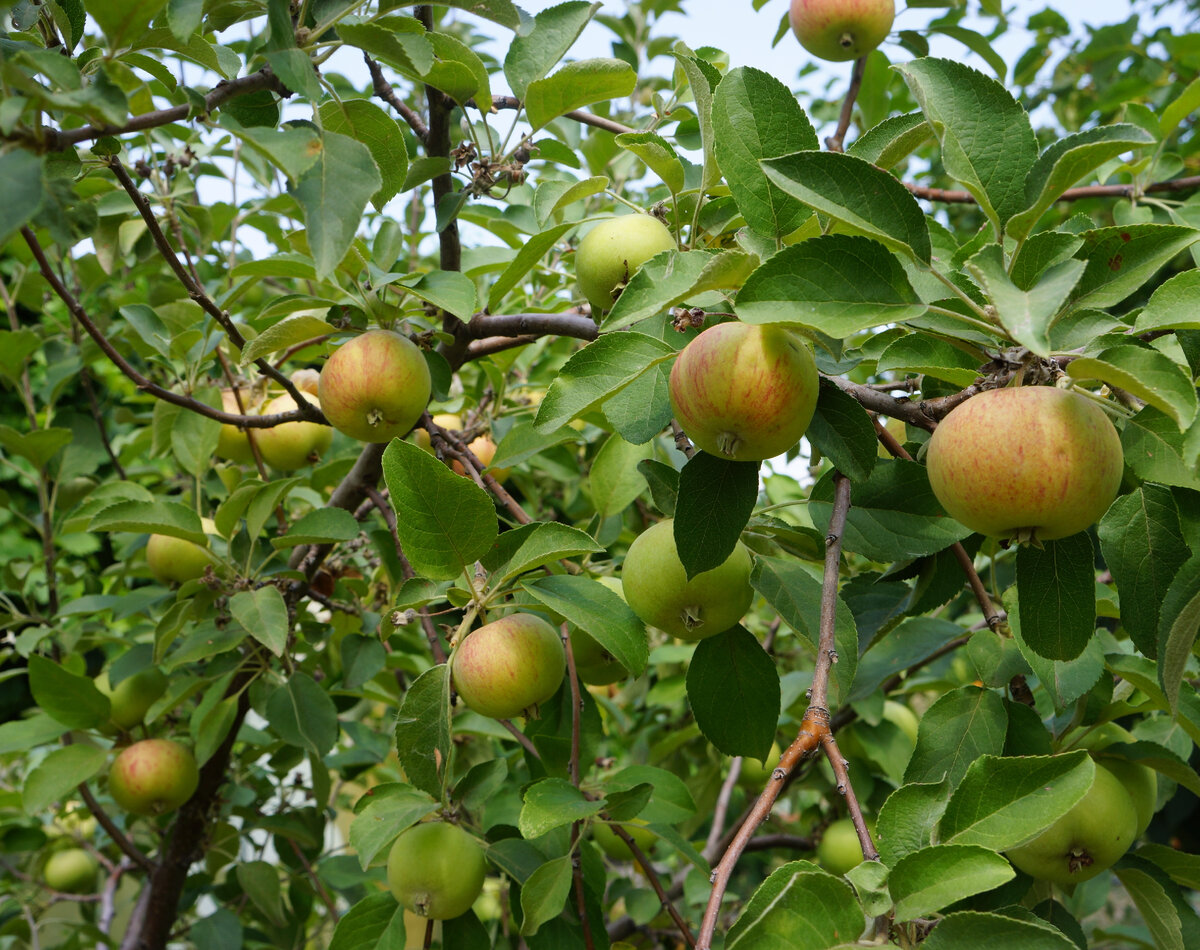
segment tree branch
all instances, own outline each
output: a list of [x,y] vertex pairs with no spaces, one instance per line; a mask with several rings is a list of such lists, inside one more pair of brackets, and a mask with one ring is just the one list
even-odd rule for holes
[[828,150],[832,152],[844,152],[844,140],[849,128],[852,118],[854,105],[860,90],[865,70],[866,56],[855,60],[852,71],[850,84],[841,111],[838,124],[834,133],[826,138],[825,143]]
[[[638,130],[610,119],[579,110],[574,110],[564,114],[564,117],[583,124],[617,134],[626,133],[632,133]],[[523,107],[523,103],[514,96],[492,96],[492,111],[505,110],[516,110]],[[467,101],[466,106],[475,108],[483,113],[476,101],[472,99]]]
[[397,96],[394,89],[385,77],[379,64],[364,51],[363,57],[371,76],[374,94],[390,105],[405,121],[423,144],[427,143],[429,130],[421,116]]
[[[1057,200],[1066,202],[1099,197],[1135,197],[1143,194],[1191,191],[1200,188],[1200,175],[1151,183],[1144,186],[1131,184],[1082,186],[1065,190]],[[904,186],[916,197],[934,202],[947,203],[973,204],[976,200],[969,192],[926,187],[905,181]]]

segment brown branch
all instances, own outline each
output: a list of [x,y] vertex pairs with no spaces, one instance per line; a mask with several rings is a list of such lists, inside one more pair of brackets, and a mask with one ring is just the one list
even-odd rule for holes
[[[37,130],[20,130],[4,138],[34,145],[44,151],[63,151],[79,142],[151,129],[187,119],[192,112],[191,103],[143,113],[120,125],[90,125],[63,131],[44,126]],[[265,66],[253,74],[237,79],[221,82],[205,96],[204,116],[212,112],[225,102],[236,97],[263,90],[269,90],[286,99],[294,94],[274,75],[269,66]]]
[[742,756],[737,756],[732,759],[729,771],[720,789],[715,806],[709,833],[706,839],[705,851],[709,852],[715,850],[717,843],[724,832],[727,814],[732,794],[742,770],[743,760]]
[[592,318],[577,311],[558,313],[533,313],[490,315],[482,313],[474,315],[466,325],[466,331],[471,340],[480,340],[490,337],[506,337],[551,335],[569,337],[586,340],[595,340],[598,335],[598,328]]
[[811,851],[815,849],[816,843],[812,837],[781,833],[761,835],[748,841],[745,851],[755,851],[784,849],[800,851]]
[[828,710],[827,696],[830,673],[837,658],[835,637],[837,597],[842,540],[850,505],[851,483],[843,474],[834,472],[834,499],[830,523],[827,531],[821,605],[819,643],[810,696],[810,706]]
[[608,825],[618,837],[626,844],[636,863],[640,866],[659,899],[661,905],[669,914],[689,947],[695,948],[696,944],[687,923],[675,906],[671,898],[663,888],[650,860],[627,830],[619,824]]
[[[562,116],[577,122],[617,134],[638,132],[638,130],[610,119],[579,110],[574,110]],[[517,110],[523,107],[522,101],[512,96],[492,96],[492,111],[505,110]],[[466,106],[475,108],[482,112],[475,100],[467,100]]]
[[[1170,193],[1197,190],[1200,186],[1200,175],[1151,183],[1144,186],[1131,184],[1082,186],[1065,190],[1057,200],[1067,202],[1091,198],[1118,197],[1130,198],[1152,193]],[[969,192],[926,187],[905,182],[904,186],[916,197],[934,202],[968,204],[975,203],[975,199]]]
[[[571,750],[568,764],[570,783],[578,789],[580,780],[581,732],[581,713],[583,704],[578,676],[572,647],[565,622],[561,628],[560,633],[565,655],[569,697],[571,704]],[[581,855],[577,846],[583,825],[582,819],[572,823],[570,839],[573,888],[576,900],[576,909],[580,920],[586,950],[594,950],[595,944],[587,911]]]
[[397,96],[393,87],[387,80],[380,66],[365,50],[363,57],[372,78],[373,93],[393,108],[405,121],[423,144],[427,142],[429,130],[421,116]]
[[536,747],[532,742],[511,720],[505,719],[499,721],[502,726],[513,735],[526,751],[536,759],[540,761],[541,757]]
[[837,784],[837,790],[845,799],[848,811],[857,833],[864,858],[868,860],[875,860],[879,857],[850,780],[846,761],[842,755],[832,732],[828,732],[822,741],[822,748],[833,770]]
[[463,469],[480,487],[489,492],[500,501],[518,523],[529,524],[534,520],[491,474],[485,471],[483,463],[477,458],[457,432],[438,426],[427,413],[422,416],[421,424],[429,431],[433,447],[445,458],[449,458],[459,463]]
[[695,453],[695,449],[690,440],[677,421],[672,417],[671,425],[676,447],[686,458],[691,459]]
[[844,152],[844,140],[851,123],[854,105],[860,91],[865,71],[866,56],[855,60],[847,93],[841,111],[838,124],[834,133],[825,139],[826,148],[832,152]]
[[153,871],[156,866],[154,862],[138,848],[121,830],[101,806],[85,782],[78,786],[81,797],[98,824],[103,828],[120,850],[138,866],[147,871]]

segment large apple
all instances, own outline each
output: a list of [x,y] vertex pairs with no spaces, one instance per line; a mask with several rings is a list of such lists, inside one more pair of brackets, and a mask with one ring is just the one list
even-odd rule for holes
[[351,437],[365,442],[382,443],[408,433],[424,411],[431,395],[431,379],[428,366],[419,348],[404,335],[389,330],[378,329],[365,332],[342,345],[330,356],[320,374],[318,397],[324,414],[334,427]]
[[1125,729],[1115,723],[1106,723],[1092,730],[1079,742],[1077,747],[1088,750],[1098,766],[1106,769],[1118,779],[1129,794],[1137,815],[1136,837],[1140,837],[1150,824],[1157,806],[1157,775],[1153,769],[1113,754],[1112,746],[1133,742],[1137,739]]
[[422,917],[444,920],[460,916],[468,910],[481,893],[486,873],[486,862],[483,850],[475,838],[458,826],[440,821],[432,821],[412,826],[401,833],[390,850],[387,865],[387,877],[391,891],[402,906]]
[[816,852],[817,864],[834,875],[843,875],[863,861],[864,857],[860,841],[852,819],[845,817],[834,820],[826,827],[817,846]]
[[111,706],[110,721],[119,729],[128,730],[141,723],[147,711],[166,691],[168,684],[166,676],[153,666],[139,671],[123,679],[114,688],[110,683],[108,672],[102,672],[94,681],[98,689],[109,697]]
[[683,640],[694,641],[718,634],[734,626],[746,612],[753,598],[750,576],[752,563],[749,551],[739,542],[728,558],[719,566],[688,579],[683,565],[678,555],[673,533],[673,519],[665,519],[652,526],[636,538],[628,549],[622,570],[623,591],[628,604],[642,621]]
[[514,613],[482,626],[470,633],[459,643],[450,661],[453,685],[458,694],[469,708],[483,715],[498,719],[506,719],[534,712],[537,706],[555,694],[561,684],[565,671],[565,653],[559,633],[543,618],[531,613]]
[[590,230],[581,241],[576,252],[576,273],[580,291],[590,304],[593,315],[597,320],[603,312],[612,308],[619,292],[641,265],[662,251],[676,249],[676,243],[668,228],[656,218],[643,214],[629,214],[603,221]]
[[816,57],[833,62],[853,60],[865,56],[880,45],[890,32],[895,16],[894,0],[792,0],[789,17],[792,29],[801,45]]
[[43,868],[43,880],[49,888],[62,893],[75,894],[93,893],[96,887],[99,868],[98,862],[93,855],[83,848],[73,847],[54,851],[47,859]]
[[1123,461],[1120,438],[1102,408],[1079,394],[1051,387],[1030,386],[984,391],[958,406],[940,423],[929,442],[926,460],[931,488],[946,511],[965,526],[984,535],[1019,541],[1044,541],[1067,537],[1087,528],[1103,514],[1115,498],[1121,481]]
[[[217,457],[239,463],[249,463],[253,461],[253,453],[250,443],[250,429],[242,429],[232,424],[222,424],[219,435],[216,452]],[[223,390],[222,395],[222,407],[225,412],[236,414],[249,414],[253,408],[250,391],[243,388],[240,392],[243,406],[239,407],[237,397],[232,390]],[[257,430],[254,434],[255,439],[261,430]]]
[[1093,878],[1111,866],[1125,854],[1137,836],[1138,814],[1132,799],[1119,779],[1106,768],[1096,767],[1092,787],[1077,804],[1031,841],[1005,853],[1014,866],[1035,878],[1067,886]]
[[807,344],[793,332],[775,325],[755,326],[733,321],[712,326],[692,340],[677,357],[669,378],[670,401],[679,424],[697,447],[712,455],[737,461],[759,461],[783,454],[797,443],[810,424],[817,402],[819,379],[814,360]]
[[[294,421],[271,427],[256,430],[255,438],[264,461],[274,469],[286,472],[294,471],[319,460],[328,450],[332,442],[333,430],[328,426],[306,421]],[[286,392],[267,403],[262,414],[269,415],[294,411],[297,407],[296,401]]]
[[191,750],[174,740],[154,738],[136,742],[124,749],[113,762],[108,777],[109,792],[118,805],[127,811],[137,815],[154,816],[174,811],[192,797],[198,785],[199,777],[197,764]]
[[[148,540],[146,548],[147,564],[153,576],[162,584],[181,583],[202,577],[210,564],[215,565],[215,560],[207,549],[189,540],[166,535],[152,534]],[[200,520],[206,534],[216,533],[215,523],[210,519],[204,518]]]

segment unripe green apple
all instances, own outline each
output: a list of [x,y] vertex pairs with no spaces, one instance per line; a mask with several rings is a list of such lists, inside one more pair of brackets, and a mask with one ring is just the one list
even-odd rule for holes
[[772,744],[765,761],[744,756],[738,778],[738,784],[748,791],[760,792],[772,776],[779,762],[782,751],[777,741]]
[[669,378],[670,401],[679,424],[697,447],[712,455],[737,461],[759,461],[781,455],[794,446],[809,426],[817,403],[819,379],[814,359],[806,343],[794,333],[777,325],[755,326],[734,321],[712,326],[693,339],[677,357]]
[[[147,542],[146,551],[147,564],[153,576],[162,584],[183,583],[203,576],[208,565],[216,563],[207,549],[189,540],[166,535],[152,534]],[[204,517],[201,521],[205,533],[216,533],[215,523],[210,519]]]
[[107,672],[102,672],[94,681],[98,689],[109,697],[111,706],[110,720],[118,729],[127,730],[141,723],[147,711],[166,691],[168,684],[167,677],[154,666],[131,674],[112,688]]
[[673,533],[673,519],[665,519],[647,529],[629,547],[622,570],[623,589],[628,604],[644,622],[682,640],[695,641],[721,633],[735,625],[747,611],[753,598],[750,576],[752,564],[749,552],[741,542],[720,566],[688,578],[678,555]]
[[[635,861],[634,855],[628,845],[612,828],[608,822],[598,821],[591,825],[593,839],[605,854],[617,861]],[[658,839],[656,835],[646,827],[647,823],[644,819],[634,818],[619,823],[624,831],[629,835],[640,850],[648,857],[652,852]]]
[[612,308],[618,293],[641,265],[662,251],[676,249],[676,243],[668,228],[656,218],[643,214],[629,214],[603,221],[590,230],[581,241],[576,252],[576,273],[580,291],[590,304],[593,315],[597,320],[603,312]]
[[1132,799],[1118,778],[1105,768],[1097,767],[1092,787],[1077,804],[1031,841],[1005,853],[1014,866],[1035,878],[1067,886],[1091,879],[1106,870],[1125,854],[1136,837],[1138,816]]
[[557,692],[565,672],[565,653],[559,633],[547,621],[532,613],[514,613],[482,626],[468,634],[455,650],[450,664],[454,688],[467,706],[482,715],[498,719],[506,719],[531,712]]
[[387,876],[391,891],[402,906],[422,917],[444,920],[460,916],[469,910],[482,891],[486,870],[484,851],[474,837],[460,827],[441,821],[432,821],[413,826],[402,832],[390,850],[387,865]]
[[55,851],[47,859],[43,868],[43,879],[49,888],[63,893],[76,894],[90,893],[95,891],[99,868],[98,862],[93,855],[83,848],[73,847]]
[[894,0],[792,0],[789,17],[792,29],[802,46],[819,59],[837,62],[861,58],[879,46],[890,32],[895,16]]
[[1089,751],[1097,765],[1110,771],[1126,789],[1134,805],[1137,816],[1136,837],[1140,837],[1150,824],[1157,806],[1157,776],[1154,770],[1146,766],[1104,752],[1111,746],[1135,742],[1136,738],[1127,730],[1115,723],[1110,722],[1093,729],[1078,743],[1078,747]]
[[114,761],[109,772],[108,786],[110,794],[120,807],[131,813],[146,816],[159,815],[176,810],[193,795],[198,785],[199,777],[197,764],[191,751],[180,743],[167,739],[148,739],[134,743],[123,750]]
[[320,374],[318,395],[322,410],[333,426],[350,437],[366,442],[383,443],[408,433],[424,411],[431,395],[431,379],[428,366],[419,348],[403,335],[389,330],[378,329],[365,332],[340,346],[328,359]]
[[843,875],[863,861],[864,857],[861,845],[852,819],[845,817],[833,821],[825,828],[816,850],[817,864],[834,875]]
[[956,407],[938,426],[930,440],[926,460],[931,488],[946,511],[965,526],[987,536],[1022,541],[1043,541],[1062,538],[1086,529],[1103,515],[1116,496],[1122,478],[1123,458],[1119,436],[1103,410],[1082,395],[1053,387],[1029,386],[985,391]]
[[[622,664],[606,651],[595,638],[581,629],[571,626],[569,630],[569,636],[577,674],[579,679],[587,685],[606,686],[626,678],[628,673]],[[596,578],[597,582],[611,590],[624,600],[624,594],[621,581],[612,575],[603,575]]]
[[[222,424],[219,435],[216,452],[217,457],[239,463],[253,463],[253,452],[251,448],[248,434],[249,430],[243,430],[232,424]],[[222,390],[222,407],[225,412],[237,414],[251,414],[253,408],[250,389],[240,389],[242,407],[238,405],[237,397],[232,390]],[[255,437],[262,431],[257,430]]]
[[883,708],[883,718],[897,726],[915,746],[919,730],[919,721],[916,715],[908,706],[890,699],[885,701]]
[[[255,437],[263,460],[274,469],[286,472],[294,471],[319,460],[328,450],[332,442],[333,430],[328,426],[306,421],[294,421],[275,426],[256,430]],[[261,414],[268,415],[295,411],[298,403],[286,392],[267,403]]]

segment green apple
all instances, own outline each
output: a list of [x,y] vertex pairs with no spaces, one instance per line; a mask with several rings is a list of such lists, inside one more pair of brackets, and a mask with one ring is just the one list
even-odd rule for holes
[[329,358],[320,373],[318,396],[323,412],[334,427],[353,438],[366,442],[383,443],[409,432],[425,410],[431,394],[431,379],[429,369],[421,350],[404,335],[389,330],[375,329],[366,332],[341,345]]
[[[591,825],[593,839],[605,854],[617,861],[635,861],[633,853],[627,844],[612,828],[608,822],[596,821]],[[656,835],[646,827],[647,823],[644,819],[634,818],[618,824],[627,832],[641,851],[647,856],[651,855],[658,839]]]
[[765,760],[743,757],[738,779],[738,784],[748,791],[757,793],[761,791],[772,776],[779,762],[782,752],[780,745],[776,740],[772,745]]
[[834,875],[843,875],[863,861],[864,857],[861,845],[852,819],[845,817],[834,820],[824,830],[816,850],[817,864]]
[[109,793],[121,808],[134,814],[146,816],[161,815],[175,810],[192,797],[198,785],[199,777],[197,764],[191,750],[174,740],[154,738],[136,742],[124,749],[114,761],[110,769],[108,783]]
[[1032,877],[1066,887],[1093,878],[1107,869],[1123,856],[1136,838],[1138,815],[1132,799],[1119,779],[1106,768],[1096,767],[1093,784],[1083,798],[1065,814],[1029,842],[1006,852],[1009,862]]
[[1102,409],[1082,395],[1053,387],[1027,386],[985,391],[957,406],[938,426],[928,444],[926,461],[931,488],[946,511],[966,527],[987,536],[1020,541],[1046,541],[1070,536],[1087,528],[1103,515],[1116,496],[1122,478],[1123,458],[1120,437]]
[[74,894],[91,893],[95,891],[99,869],[98,862],[92,854],[83,848],[73,847],[54,851],[47,859],[43,868],[43,880],[50,889],[63,893]]
[[712,326],[693,339],[677,357],[669,376],[669,392],[672,409],[681,427],[697,447],[714,456],[741,461],[759,461],[781,455],[793,447],[806,431],[816,408],[819,380],[815,362],[807,344],[797,334],[776,325],[756,326],[733,321]]
[[[252,463],[254,458],[248,434],[253,430],[240,428],[232,424],[222,424],[219,435],[216,453],[217,457],[238,463]],[[236,414],[250,414],[254,408],[250,390],[243,387],[240,391],[242,407],[238,405],[237,397],[232,390],[222,390],[222,407],[225,412]]]
[[739,542],[728,558],[719,566],[688,579],[678,555],[673,533],[673,519],[665,519],[652,526],[636,538],[629,548],[622,569],[623,590],[628,604],[644,622],[682,640],[695,641],[721,633],[735,625],[747,611],[753,598],[750,577],[752,562],[748,549]]
[[861,58],[879,46],[890,32],[895,16],[894,0],[792,0],[789,17],[792,29],[803,48],[820,59],[837,62]]
[[565,675],[565,651],[558,631],[544,619],[532,613],[514,613],[475,629],[459,643],[449,662],[454,688],[468,708],[485,716],[500,719],[533,714],[538,706],[556,693]]
[[884,701],[883,718],[897,726],[908,738],[915,748],[919,729],[919,720],[910,707],[890,699]]
[[390,850],[387,865],[387,877],[392,893],[404,908],[422,917],[444,921],[464,914],[481,894],[486,873],[486,861],[483,849],[474,837],[458,826],[440,821],[432,821],[412,826],[401,833]]
[[[214,558],[206,548],[186,539],[152,533],[146,545],[147,563],[152,575],[162,584],[181,583],[202,577],[210,564],[217,566]],[[215,523],[210,519],[202,517],[201,522],[206,534],[216,534]]]
[[[276,470],[286,472],[294,471],[319,460],[328,450],[332,442],[333,430],[328,426],[306,421],[292,421],[269,428],[256,429],[255,437],[264,462]],[[290,395],[285,393],[268,402],[262,411],[263,416],[295,411],[297,403]]]
[[659,219],[647,215],[634,213],[600,222],[583,237],[576,251],[576,273],[580,291],[590,304],[593,315],[598,321],[603,312],[611,309],[620,291],[642,264],[662,251],[675,249],[677,245],[668,228]]
[[153,666],[126,677],[112,688],[107,672],[102,672],[94,681],[98,689],[109,697],[111,706],[110,720],[120,730],[128,730],[141,723],[147,711],[166,691],[168,683],[166,676]]
[[1148,767],[1112,754],[1111,746],[1135,742],[1136,738],[1123,727],[1110,722],[1093,729],[1079,742],[1077,747],[1088,750],[1098,766],[1105,768],[1117,777],[1131,797],[1137,816],[1136,837],[1140,837],[1150,824],[1157,806],[1157,776],[1155,771]]

